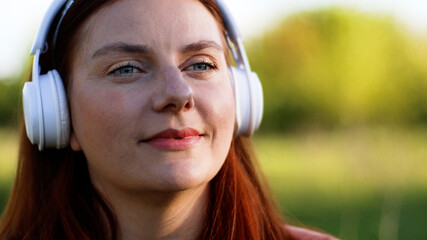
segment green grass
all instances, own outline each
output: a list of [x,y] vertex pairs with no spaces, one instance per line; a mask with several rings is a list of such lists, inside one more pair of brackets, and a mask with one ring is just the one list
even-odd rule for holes
[[427,173],[427,129],[418,129],[371,128],[329,132],[312,132],[280,136],[255,136],[255,143],[260,163],[283,210],[291,222],[301,222],[309,226],[320,228],[344,239],[378,239],[383,240],[404,239],[427,239]]
[[[315,131],[283,135],[256,135],[254,141],[260,164],[288,220],[293,223],[301,223],[314,228],[319,228],[347,240],[368,240],[372,239],[389,240],[427,240],[427,147],[427,129],[373,128],[329,132]],[[2,209],[9,190],[15,169],[17,152],[17,136],[15,131],[0,129],[0,209]]]

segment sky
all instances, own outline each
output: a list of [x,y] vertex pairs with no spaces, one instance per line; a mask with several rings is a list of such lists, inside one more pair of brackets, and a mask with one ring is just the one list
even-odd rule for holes
[[[277,19],[282,19],[301,10],[309,10],[326,7],[335,6],[341,6],[366,12],[378,14],[385,14],[393,16],[400,22],[416,32],[427,35],[427,0],[224,0],[227,4],[242,33],[245,38],[249,38],[269,28],[277,22]],[[28,56],[34,38],[39,24],[51,0],[14,0],[12,1],[0,0],[0,29],[1,33],[0,42],[0,78],[4,78],[16,75],[21,71],[25,60]]]

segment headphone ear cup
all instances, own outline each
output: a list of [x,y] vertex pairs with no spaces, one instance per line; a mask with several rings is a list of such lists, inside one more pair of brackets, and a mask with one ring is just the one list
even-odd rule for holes
[[[248,79],[245,71],[239,68],[235,67],[231,67],[229,68],[233,85],[235,99],[236,117],[236,135],[245,136],[251,136],[255,130],[259,128],[262,119],[263,109],[263,96],[262,87],[259,79],[256,73],[252,72],[250,74],[250,79]],[[249,81],[251,81],[252,89],[249,85]]]
[[55,90],[53,90],[53,94],[56,99],[54,102],[59,104],[55,105],[55,121],[60,123],[56,125],[57,138],[56,136],[56,146],[52,146],[58,149],[63,148],[67,146],[69,142],[70,130],[70,121],[68,105],[66,93],[64,85],[62,80],[57,70],[53,70],[51,71],[55,85]]
[[[33,76],[33,79],[38,78],[38,81],[29,82],[25,83],[23,92],[24,115],[27,134],[32,144],[38,144],[39,150],[43,150],[45,148],[55,148],[59,149],[67,146],[69,141],[70,125],[69,115],[65,90],[60,75],[55,69],[46,74],[37,76]],[[36,93],[40,90],[39,94]]]
[[45,148],[55,148],[59,149],[67,146],[69,139],[69,120],[68,109],[65,90],[59,73],[55,70],[50,70],[46,75],[41,75],[39,80],[42,99],[42,105],[44,124],[44,130]]

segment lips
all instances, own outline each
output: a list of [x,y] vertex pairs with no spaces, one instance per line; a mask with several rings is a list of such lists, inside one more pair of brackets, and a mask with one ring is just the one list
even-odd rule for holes
[[200,134],[197,130],[190,128],[185,128],[180,130],[172,129],[168,129],[158,133],[148,140],[161,138],[168,139],[180,139],[184,138],[189,137],[199,136]]
[[194,129],[190,128],[185,128],[180,130],[172,129],[167,129],[158,133],[151,137],[146,140],[143,140],[142,142],[158,148],[169,150],[183,150],[191,148],[199,142],[202,137],[198,131]]

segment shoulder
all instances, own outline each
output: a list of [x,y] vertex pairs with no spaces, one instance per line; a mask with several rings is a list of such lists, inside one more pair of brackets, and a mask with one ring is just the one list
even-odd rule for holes
[[322,233],[317,232],[312,230],[307,229],[293,226],[287,225],[285,225],[285,229],[294,237],[299,240],[338,240],[338,238]]

